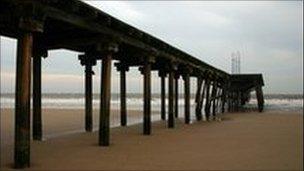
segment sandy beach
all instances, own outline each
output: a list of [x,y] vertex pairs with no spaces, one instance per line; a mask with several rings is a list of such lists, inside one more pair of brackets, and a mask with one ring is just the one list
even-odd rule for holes
[[[189,125],[183,124],[183,120],[177,120],[175,129],[166,129],[166,122],[162,121],[153,122],[152,136],[142,136],[142,124],[125,127],[111,128],[111,147],[101,147],[97,145],[97,132],[91,133],[81,132],[83,125],[83,110],[62,110],[48,109],[43,111],[44,123],[44,132],[47,138],[43,142],[32,141],[31,148],[31,170],[52,170],[56,169],[65,170],[160,170],[303,170],[303,115],[299,113],[270,112],[258,113],[254,112],[244,113],[229,113],[222,115],[222,122],[195,122]],[[2,109],[1,114],[1,166],[3,170],[12,169],[13,159],[13,109]],[[129,111],[129,117],[141,117],[143,112],[137,111]],[[98,127],[98,111],[94,111],[94,126]],[[118,111],[113,111],[112,120],[119,120]]]

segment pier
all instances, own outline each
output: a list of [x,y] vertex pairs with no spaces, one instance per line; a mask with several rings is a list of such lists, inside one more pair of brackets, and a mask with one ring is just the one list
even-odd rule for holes
[[[41,58],[47,58],[49,50],[60,49],[66,49],[82,53],[79,57],[79,63],[84,67],[85,87],[85,111],[84,116],[85,120],[84,127],[85,131],[92,132],[92,92],[93,67],[97,65],[97,60],[102,60],[100,103],[100,116],[98,145],[103,146],[110,146],[110,127],[111,73],[113,69],[117,69],[120,73],[120,108],[121,126],[128,125],[126,98],[127,91],[126,82],[126,75],[130,67],[137,67],[143,78],[143,96],[144,100],[143,111],[143,135],[153,134],[151,118],[151,71],[157,71],[161,80],[161,119],[166,120],[168,129],[175,129],[175,120],[178,116],[178,93],[184,94],[185,111],[184,112],[185,124],[190,124],[190,78],[197,78],[197,87],[195,101],[195,115],[198,122],[202,120],[203,110],[205,111],[206,119],[210,121],[217,119],[219,113],[239,111],[249,100],[251,91],[256,91],[258,111],[263,112],[264,101],[262,88],[264,84],[262,74],[242,74],[232,75],[206,63],[186,53],[151,35],[114,18],[107,14],[78,0],[0,0],[0,35],[18,39],[17,54],[15,103],[15,125],[14,168],[21,168],[30,167],[30,153],[31,129],[34,141],[41,141],[43,136],[42,127],[41,92]],[[178,79],[183,79],[184,87],[184,92],[178,92]],[[31,92],[33,96],[33,119],[31,120],[30,105]],[[30,90],[32,81],[34,91]],[[165,103],[167,94],[169,104]],[[168,85],[168,90],[166,90],[166,81]],[[168,105],[168,111],[166,111],[166,105]],[[33,128],[29,128],[32,122]],[[34,62],[31,68],[31,61]],[[115,67],[111,67],[113,62]]]

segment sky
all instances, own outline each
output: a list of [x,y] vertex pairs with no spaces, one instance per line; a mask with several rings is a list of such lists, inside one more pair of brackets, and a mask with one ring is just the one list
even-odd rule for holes
[[[237,51],[241,52],[241,73],[263,73],[265,85],[263,89],[265,93],[303,94],[303,1],[297,1],[183,1],[91,1],[85,2],[135,27],[163,40],[172,45],[192,55],[201,60],[229,73],[231,72],[231,54]],[[84,69],[78,61],[78,52],[62,50],[49,50],[49,56],[42,61],[42,92],[53,92],[82,93],[84,89]],[[1,36],[1,92],[14,92],[15,88],[16,44],[16,40]],[[143,80],[137,68],[132,68],[127,74],[127,91],[135,93],[142,92]],[[100,89],[100,61],[93,69],[95,70],[93,92],[98,93]],[[119,74],[113,66],[112,73],[112,92],[119,92]],[[152,73],[152,93],[159,93],[160,80],[156,73]],[[191,79],[191,85],[192,93],[195,89],[195,79]]]

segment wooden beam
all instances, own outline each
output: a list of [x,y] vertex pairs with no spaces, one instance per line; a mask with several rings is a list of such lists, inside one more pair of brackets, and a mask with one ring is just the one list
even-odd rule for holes
[[99,135],[99,145],[102,146],[109,146],[110,140],[110,110],[111,90],[111,70],[112,54],[108,53],[102,60],[101,84],[100,109],[100,116]]
[[24,168],[30,166],[30,101],[31,67],[31,61],[32,51],[33,37],[32,33],[26,33],[22,34],[18,40],[17,64],[16,71],[16,95],[15,100],[16,98],[15,109],[15,138],[14,159],[14,164],[15,168]]

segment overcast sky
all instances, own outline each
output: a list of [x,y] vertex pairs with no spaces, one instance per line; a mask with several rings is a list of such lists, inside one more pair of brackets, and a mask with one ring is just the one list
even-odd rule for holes
[[[226,1],[217,1],[213,2],[203,1],[191,1],[187,2],[177,1],[150,1],[84,1],[129,24],[157,37],[182,50],[218,68],[230,73],[231,69],[231,52],[241,51],[241,73],[263,73],[265,85],[264,90],[267,93],[303,93],[303,22],[303,1],[297,1],[251,2],[241,1],[234,2]],[[61,50],[49,51],[49,57],[43,60],[43,92],[83,92],[83,67],[79,63],[76,52]],[[1,92],[14,92],[15,74],[15,67],[16,41],[5,37],[1,37]],[[142,80],[137,68],[133,68],[128,74],[128,92],[142,92]],[[113,67],[112,92],[119,92],[119,75]],[[99,93],[100,64],[94,68],[96,74],[94,78],[94,91]],[[154,72],[152,91],[159,92],[159,79]],[[193,79],[192,90],[195,87]]]

